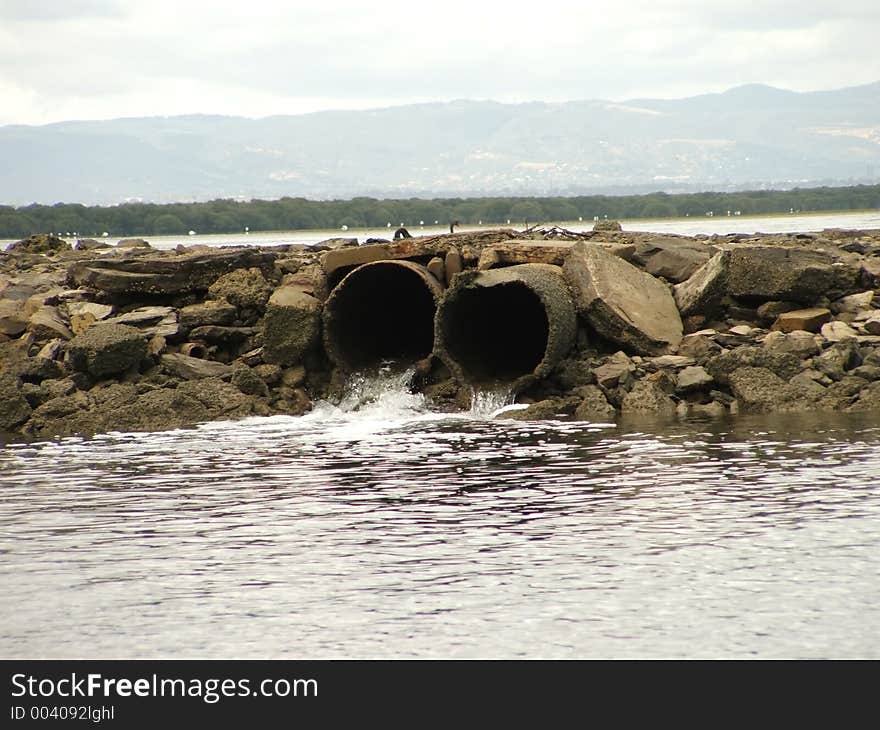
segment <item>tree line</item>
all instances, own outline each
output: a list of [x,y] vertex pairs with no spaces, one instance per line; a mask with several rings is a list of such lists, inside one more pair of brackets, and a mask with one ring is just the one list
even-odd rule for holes
[[59,203],[54,205],[0,206],[0,238],[18,238],[42,231],[87,237],[103,235],[121,236],[199,233],[229,233],[288,230],[372,228],[445,224],[458,220],[462,225],[489,224],[511,225],[552,224],[576,221],[590,224],[597,219],[626,219],[721,215],[746,215],[802,212],[880,209],[880,185],[860,185],[856,186],[734,192],[665,193],[613,196],[442,198],[379,199],[367,197],[324,201],[287,197],[276,200],[249,200],[220,199],[206,202],[164,204],[134,203],[106,206]]

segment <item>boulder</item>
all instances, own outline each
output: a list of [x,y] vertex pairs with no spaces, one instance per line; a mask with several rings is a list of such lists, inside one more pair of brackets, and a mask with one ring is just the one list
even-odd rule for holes
[[592,230],[595,232],[604,232],[623,231],[622,226],[619,221],[606,219],[604,220],[600,220],[595,222]]
[[829,309],[818,307],[817,308],[801,309],[785,312],[779,315],[771,329],[787,333],[797,331],[817,332],[821,326],[830,321],[832,315]]
[[816,335],[806,331],[795,331],[787,333],[782,331],[770,331],[763,340],[762,347],[772,353],[788,353],[802,360],[813,356],[819,353],[821,349]]
[[199,380],[207,378],[226,377],[232,373],[232,367],[223,363],[189,356],[179,353],[168,353],[161,355],[160,361],[163,368],[170,375],[187,380]]
[[144,248],[148,249],[152,248],[151,244],[143,238],[126,238],[118,241],[116,247],[120,249],[133,249]]
[[784,352],[772,352],[760,347],[747,345],[741,345],[732,350],[711,358],[705,362],[705,367],[715,380],[722,384],[728,383],[730,374],[736,370],[744,367],[759,368],[768,370],[784,381],[788,380],[801,370],[801,359],[790,353]]
[[833,321],[822,325],[821,330],[821,335],[826,341],[833,342],[837,342],[848,339],[855,339],[858,334],[855,329],[843,322],[839,321]]
[[803,387],[790,384],[768,369],[761,367],[742,367],[729,374],[730,387],[743,412],[763,413],[772,412],[795,412],[807,410],[811,407],[815,395]]
[[704,389],[712,385],[715,382],[711,375],[701,366],[689,366],[680,371],[677,375],[677,382],[676,391],[680,393],[687,393]]
[[583,400],[575,396],[568,396],[543,400],[530,404],[524,409],[503,412],[503,418],[507,419],[527,421],[532,420],[554,420],[571,416]]
[[56,307],[42,306],[31,315],[28,322],[28,329],[34,336],[37,341],[43,341],[55,338],[61,338],[66,340],[71,339],[74,335],[62,319]]
[[75,370],[87,373],[96,378],[101,378],[122,373],[138,365],[147,353],[147,343],[143,333],[136,328],[127,325],[102,323],[94,325],[71,340],[68,345],[68,356],[71,367]]
[[7,251],[19,253],[42,254],[51,254],[71,250],[71,246],[63,239],[50,233],[40,233],[31,235],[27,238],[11,244],[8,246]]
[[233,324],[237,314],[237,310],[235,306],[226,301],[207,300],[203,302],[183,307],[179,312],[179,326],[183,332],[188,332],[196,327],[212,325],[219,325],[223,326]]
[[0,433],[10,431],[26,421],[30,417],[32,409],[23,394],[21,381],[16,377],[5,374],[0,374],[0,415]]
[[812,303],[824,296],[836,298],[857,290],[860,271],[855,267],[836,261],[827,253],[800,247],[741,246],[730,250],[727,280],[727,294],[738,298],[762,300],[789,300],[806,304]]
[[90,259],[74,263],[69,267],[67,275],[69,284],[98,290],[114,296],[127,295],[169,296],[193,292],[204,292],[222,275],[236,269],[256,267],[271,273],[277,254],[252,248],[216,249],[178,255],[168,255],[163,251],[135,257]]
[[12,337],[16,337],[26,330],[28,325],[28,317],[24,310],[24,302],[16,299],[2,299],[0,302],[0,334]]
[[639,242],[623,255],[629,262],[643,269],[652,275],[674,283],[679,283],[686,280],[705,264],[716,253],[715,249],[702,243],[686,239],[673,237],[655,237],[645,241]]
[[563,267],[564,275],[572,291],[579,316],[590,324],[599,335],[639,354],[662,354],[676,348],[682,337],[682,322],[672,294],[663,283],[597,245],[580,242],[574,246]]
[[682,317],[697,314],[712,314],[719,310],[726,290],[730,255],[729,251],[721,251],[711,258],[685,281],[674,286],[674,299]]
[[863,310],[870,309],[876,293],[872,290],[866,291],[846,296],[831,302],[830,307],[831,311],[836,314],[847,313],[857,313]]
[[268,300],[272,293],[273,287],[266,278],[260,268],[256,267],[241,268],[220,276],[208,289],[209,296],[214,300],[225,301],[241,309],[246,309],[261,313],[265,311]]
[[649,414],[667,416],[673,416],[676,412],[676,405],[672,399],[658,383],[646,378],[636,382],[630,391],[624,396],[621,406],[621,413],[626,415],[633,414]]
[[245,365],[235,365],[232,370],[231,383],[239,389],[245,395],[268,396],[269,392],[266,382],[251,368]]
[[263,358],[266,363],[287,366],[299,364],[305,354],[316,346],[319,340],[321,324],[320,304],[318,300],[294,287],[279,287],[270,297],[263,323],[264,340],[263,345]]
[[105,324],[115,324],[126,325],[138,328],[146,339],[155,336],[172,337],[178,333],[179,328],[177,311],[171,307],[157,306],[147,306],[135,309],[131,311],[105,320]]
[[613,355],[603,364],[593,369],[593,374],[597,383],[605,389],[611,389],[627,381],[635,370],[635,365],[629,357],[623,352],[618,352]]
[[574,419],[585,421],[601,421],[605,422],[614,420],[616,412],[613,406],[609,403],[600,388],[594,385],[588,385],[577,389],[577,394],[582,398],[581,402],[574,411]]

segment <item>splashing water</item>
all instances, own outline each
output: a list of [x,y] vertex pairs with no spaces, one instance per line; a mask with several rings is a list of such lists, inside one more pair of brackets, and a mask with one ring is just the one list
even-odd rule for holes
[[528,407],[526,405],[513,403],[515,395],[511,387],[501,387],[485,390],[473,389],[470,414],[473,418],[490,419],[502,414],[506,411]]

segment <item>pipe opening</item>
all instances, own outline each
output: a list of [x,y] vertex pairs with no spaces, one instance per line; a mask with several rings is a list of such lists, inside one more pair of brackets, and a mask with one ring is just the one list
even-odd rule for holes
[[474,381],[512,380],[532,372],[541,364],[548,347],[549,323],[545,306],[537,294],[525,283],[514,281],[489,287],[479,287],[460,290],[456,297],[447,301],[443,311],[442,321],[443,341],[447,352]]
[[388,361],[411,363],[429,356],[433,349],[436,302],[440,289],[428,272],[418,265],[405,261],[380,261],[362,265],[348,274],[333,290],[324,308],[325,348],[335,362],[352,370],[360,370]]

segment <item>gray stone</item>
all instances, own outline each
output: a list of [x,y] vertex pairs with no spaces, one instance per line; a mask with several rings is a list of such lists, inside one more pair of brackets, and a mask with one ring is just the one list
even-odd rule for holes
[[507,419],[527,421],[534,420],[554,420],[572,416],[583,400],[575,396],[569,397],[555,398],[543,400],[530,404],[524,409],[504,412],[503,418]]
[[252,369],[244,365],[238,365],[233,367],[231,381],[241,392],[247,395],[268,396],[269,392],[266,382]]
[[233,327],[214,325],[204,325],[193,329],[189,334],[192,339],[206,342],[219,344],[225,346],[239,344],[261,331],[256,327]]
[[722,349],[709,335],[697,333],[684,336],[678,346],[677,354],[692,358],[697,361],[701,361],[709,357],[719,354]]
[[857,313],[863,310],[869,310],[874,299],[875,294],[872,289],[867,291],[843,297],[832,302],[830,305],[830,310],[836,314],[847,313]]
[[219,362],[192,357],[178,353],[167,353],[162,355],[160,361],[164,370],[170,374],[186,380],[198,380],[206,378],[224,377],[232,374],[232,367]]
[[18,378],[5,374],[0,374],[0,415],[0,433],[11,430],[23,423],[30,417],[32,410],[22,391],[22,383]]
[[677,307],[669,290],[663,283],[597,245],[580,242],[574,246],[563,267],[564,274],[573,292],[578,313],[587,322],[603,337],[639,354],[662,354],[673,350],[682,339],[682,324]]
[[249,309],[260,313],[264,312],[273,288],[259,267],[237,269],[220,277],[210,286],[208,292],[210,297],[215,300],[226,301],[240,309]]
[[157,335],[165,337],[173,337],[178,333],[179,328],[177,311],[171,307],[159,306],[148,306],[138,308],[129,312],[115,316],[105,320],[105,324],[117,324],[131,326],[140,329],[144,337],[149,338]]
[[727,279],[727,293],[735,297],[751,298],[767,300],[789,300],[806,304],[813,303],[822,296],[836,297],[853,292],[858,288],[859,272],[857,268],[836,261],[827,253],[800,247],[772,247],[759,245],[738,247],[731,250]]
[[810,409],[814,395],[806,389],[787,382],[766,368],[760,367],[741,367],[730,374],[729,379],[731,389],[743,412],[761,413],[770,412],[796,412]]
[[772,331],[766,335],[762,344],[763,348],[773,353],[789,353],[801,359],[809,358],[819,353],[821,349],[816,335],[806,331],[795,331],[788,333],[780,331]]
[[235,306],[225,301],[209,300],[184,307],[179,310],[179,324],[182,331],[187,332],[194,328],[209,325],[232,325],[237,315],[237,310]]
[[686,393],[705,389],[713,384],[714,380],[704,368],[700,366],[691,366],[683,369],[677,375],[677,392]]
[[97,378],[101,378],[122,373],[138,365],[147,353],[147,343],[143,333],[136,328],[127,325],[102,323],[94,325],[81,334],[73,338],[68,345],[68,356],[71,367],[75,370],[87,373]]
[[608,361],[597,367],[593,371],[597,383],[604,388],[609,389],[617,387],[621,382],[626,381],[635,369],[635,365],[626,354],[622,352],[617,352]]
[[30,317],[28,323],[28,331],[32,332],[35,337],[38,341],[43,341],[55,338],[61,338],[67,340],[71,339],[74,335],[64,322],[56,308],[47,306],[43,306],[36,310]]
[[70,316],[88,314],[92,316],[95,321],[99,321],[107,319],[113,313],[113,307],[109,305],[85,301],[75,301],[67,304],[67,311]]
[[644,379],[636,382],[630,391],[624,396],[621,406],[621,414],[653,414],[667,416],[673,416],[676,412],[676,404],[669,396],[657,383],[647,379]]
[[722,250],[711,258],[685,281],[674,286],[674,299],[682,317],[697,314],[710,315],[718,311],[726,292],[730,253]]
[[821,335],[826,341],[833,342],[838,342],[843,340],[856,338],[858,334],[852,327],[843,322],[837,321],[832,321],[821,326]]
[[616,413],[615,409],[607,400],[600,388],[594,385],[586,385],[577,389],[577,394],[583,399],[574,412],[575,419],[585,421],[600,421],[605,422],[614,420]]
[[782,352],[771,352],[759,347],[747,345],[742,345],[730,351],[709,359],[704,363],[707,370],[715,380],[722,384],[728,383],[728,377],[735,370],[745,367],[761,368],[769,370],[785,382],[801,370],[800,359],[790,353]]
[[847,339],[834,344],[818,356],[813,359],[813,368],[826,375],[837,382],[844,377],[846,371],[860,364],[860,360],[858,352],[858,346],[855,340]]
[[263,358],[266,363],[287,366],[299,364],[305,354],[314,348],[319,341],[321,324],[320,307],[318,300],[294,287],[284,287],[277,288],[269,300],[263,323],[264,340],[263,345]]
[[22,301],[15,299],[2,299],[0,302],[0,334],[6,335],[12,337],[16,337],[26,330],[28,323],[28,317],[25,313]]
[[164,252],[148,252],[145,256],[117,258],[101,258],[75,262],[68,270],[68,281],[73,285],[96,289],[112,295],[136,295],[141,294],[164,296],[204,291],[222,275],[236,269],[255,267],[271,272],[277,254],[248,247],[237,249],[215,249],[179,255],[169,255]]

